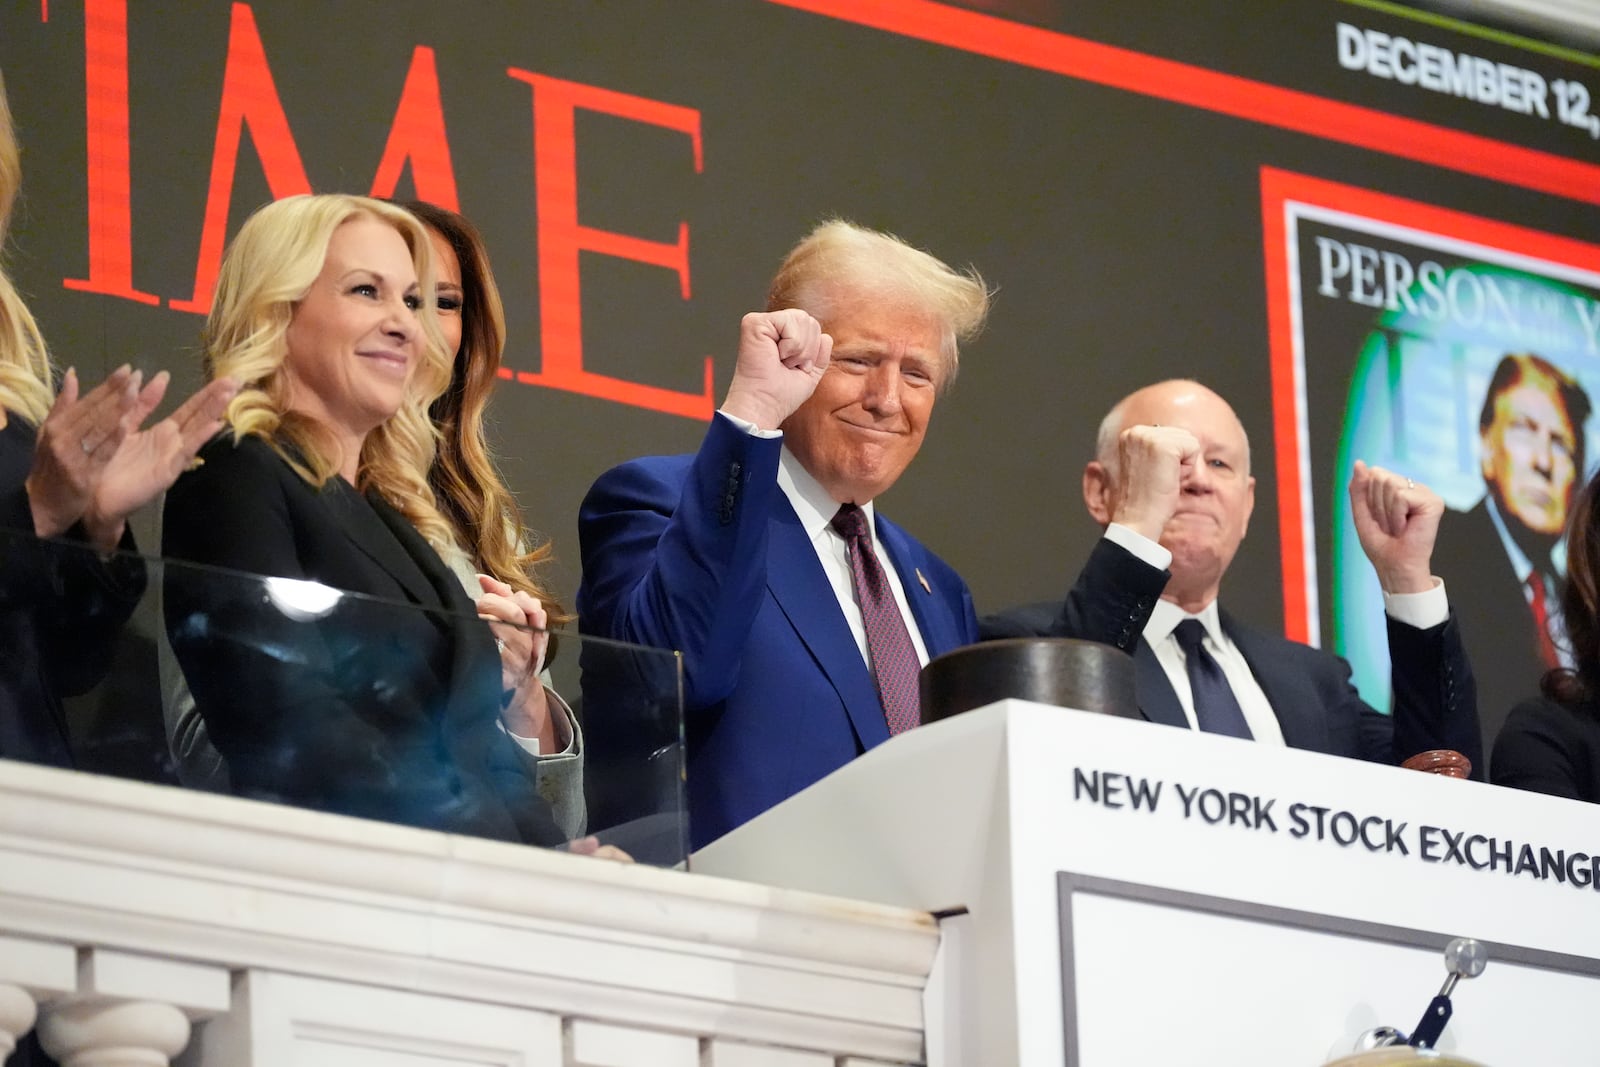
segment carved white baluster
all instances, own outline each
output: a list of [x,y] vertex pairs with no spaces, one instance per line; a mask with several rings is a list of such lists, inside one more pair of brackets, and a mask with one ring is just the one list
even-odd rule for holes
[[71,945],[0,934],[0,1063],[4,1060],[36,1023],[38,1002],[49,997],[73,991],[76,987],[76,949]]
[[148,1001],[122,1001],[94,998],[46,1006],[39,1023],[40,1044],[64,1067],[166,1067],[189,1040],[190,1024],[182,1011],[170,1004]]
[[42,1007],[38,1025],[41,1046],[64,1067],[166,1067],[189,1041],[191,1020],[227,1011],[230,1001],[229,976],[225,968],[161,959],[113,950],[93,948],[79,951],[77,994]]
[[36,1015],[36,1007],[33,997],[21,986],[9,984],[0,984],[0,1063],[14,1051],[19,1040],[32,1028]]

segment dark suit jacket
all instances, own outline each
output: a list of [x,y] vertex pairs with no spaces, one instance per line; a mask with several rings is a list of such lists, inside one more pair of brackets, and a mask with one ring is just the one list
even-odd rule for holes
[[277,605],[273,590],[258,579],[172,565],[164,577],[164,606],[169,637],[211,739],[228,764],[233,790],[244,795],[330,811],[497,839],[554,845],[561,839],[513,742],[499,730],[500,667],[492,636],[455,578],[409,522],[375,494],[364,496],[336,477],[320,490],[304,481],[258,437],[236,443],[226,431],[202,449],[203,466],[182,476],[167,496],[163,522],[164,555],[261,575],[316,581],[360,596],[345,596],[326,614]]
[[1600,804],[1600,710],[1592,702],[1573,707],[1544,699],[1527,700],[1512,709],[1493,747],[1491,779],[1495,784]]
[[[683,652],[691,835],[696,846],[713,840],[888,738],[884,714],[874,683],[810,541],[776,479],[782,441],[751,436],[718,415],[697,455],[638,459],[614,469],[595,482],[579,513],[584,578],[576,600],[584,633]],[[969,591],[956,573],[903,531],[877,514],[876,533],[894,564],[930,657],[976,640],[977,627]],[[585,681],[591,755],[627,732],[627,712],[591,698]]]
[[[73,528],[58,544],[34,539],[32,513],[23,484],[32,464],[35,428],[12,415],[0,435],[0,651],[0,757],[63,767],[74,765],[61,698],[86,692],[106,674],[116,634],[138,603],[145,587],[145,571],[138,558],[120,555],[104,562],[82,541],[82,527]],[[133,550],[132,536],[126,536],[122,548]]]
[[[1492,745],[1511,708],[1537,689],[1546,667],[1539,654],[1537,634],[1531,611],[1484,502],[1465,513],[1447,513],[1441,523],[1434,558],[1438,572],[1449,581],[1452,607],[1463,623],[1467,653],[1476,673],[1484,735]],[[1548,606],[1554,611],[1560,606],[1552,602]]]
[[[1440,748],[1459,750],[1474,763],[1474,776],[1482,777],[1482,743],[1477,721],[1474,683],[1455,618],[1425,631],[1387,619],[1396,712],[1388,717],[1367,705],[1350,683],[1350,668],[1340,657],[1245,626],[1226,611],[1220,613],[1223,627],[1239,649],[1275,711],[1287,746],[1396,765],[1417,752]],[[985,639],[1028,636],[1075,637],[1114,645],[1135,656],[1137,690],[1142,714],[1151,721],[1188,728],[1180,702],[1153,650],[1140,636],[1168,576],[1112,542],[1101,539],[1064,602],[1030,605],[984,619]]]

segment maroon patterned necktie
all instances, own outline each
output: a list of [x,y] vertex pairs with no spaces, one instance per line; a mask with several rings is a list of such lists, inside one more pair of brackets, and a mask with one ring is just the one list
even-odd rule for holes
[[1541,660],[1547,668],[1555,668],[1561,665],[1551,631],[1551,621],[1547,603],[1545,580],[1536,568],[1530,572],[1524,584],[1529,588],[1531,594],[1530,607],[1535,623],[1537,645]]
[[857,599],[862,615],[872,670],[890,733],[895,735],[920,724],[920,714],[918,680],[921,664],[905,622],[885,573],[874,551],[866,516],[854,503],[840,506],[830,525],[845,539]]

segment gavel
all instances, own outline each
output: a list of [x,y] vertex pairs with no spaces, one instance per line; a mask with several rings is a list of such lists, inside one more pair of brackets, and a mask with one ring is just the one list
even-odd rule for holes
[[1408,758],[1400,765],[1404,768],[1454,778],[1466,779],[1470,776],[1472,768],[1471,761],[1460,752],[1447,749],[1437,749],[1422,752]]

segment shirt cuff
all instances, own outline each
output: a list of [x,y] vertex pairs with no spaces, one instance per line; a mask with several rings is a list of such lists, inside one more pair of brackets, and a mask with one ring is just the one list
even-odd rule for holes
[[743,432],[749,435],[766,439],[781,438],[783,435],[781,430],[762,430],[753,423],[719,410],[717,414],[726,419]]
[[1433,588],[1422,592],[1406,594],[1382,593],[1386,613],[1396,621],[1421,629],[1430,629],[1445,622],[1449,615],[1449,606],[1443,580],[1433,576]]
[[506,728],[503,721],[497,720],[497,727],[526,753],[535,757],[552,759],[560,756],[571,755],[574,751],[575,732],[572,727],[571,710],[563,699],[546,685],[546,696],[549,712],[554,721],[555,731],[558,738],[565,738],[565,745],[561,750],[547,754],[541,753],[541,744],[537,737],[523,737]]
[[1172,562],[1172,552],[1129,527],[1113,522],[1105,527],[1104,538],[1123,548],[1145,563],[1159,570],[1166,571]]

